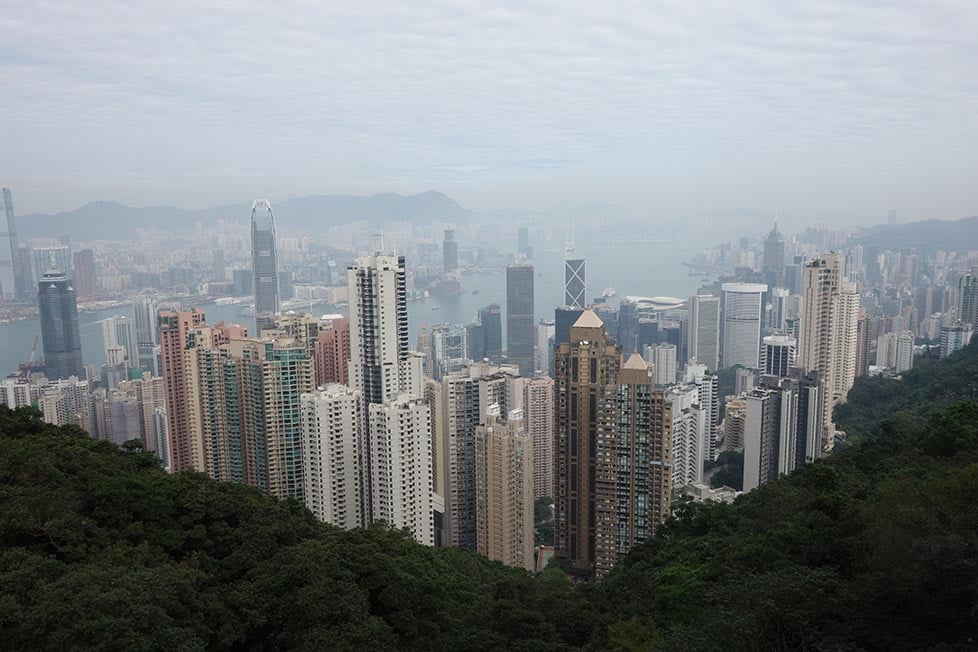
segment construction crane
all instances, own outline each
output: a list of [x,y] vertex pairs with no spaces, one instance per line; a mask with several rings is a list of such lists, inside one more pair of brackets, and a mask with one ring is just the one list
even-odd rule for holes
[[29,360],[29,364],[35,362],[36,352],[37,346],[40,333],[36,334],[34,339],[31,352]]

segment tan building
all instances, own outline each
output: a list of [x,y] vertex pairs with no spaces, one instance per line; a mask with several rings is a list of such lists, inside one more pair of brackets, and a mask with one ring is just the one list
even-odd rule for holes
[[619,389],[621,366],[621,349],[606,333],[603,323],[591,309],[584,311],[571,328],[568,342],[561,343],[555,352],[554,376],[555,380],[556,487],[555,540],[555,556],[572,572],[585,577],[601,577],[609,571],[617,559],[617,450],[619,423]]
[[475,436],[476,474],[477,551],[490,559],[532,571],[534,566],[533,441],[523,428],[523,415],[521,410],[512,410],[506,417],[500,416],[498,406],[490,407],[484,423],[477,427]]
[[348,372],[350,359],[350,333],[349,320],[345,318],[336,318],[331,321],[329,326],[319,331],[315,349],[316,371],[316,385],[324,385],[332,383],[349,384]]
[[545,497],[554,497],[554,380],[548,377],[540,377],[526,380],[524,384],[524,399],[523,403],[524,427],[533,444],[533,456],[534,500]]

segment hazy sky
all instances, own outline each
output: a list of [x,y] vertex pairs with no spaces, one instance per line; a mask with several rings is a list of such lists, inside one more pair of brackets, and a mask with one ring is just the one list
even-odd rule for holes
[[876,223],[894,206],[904,219],[978,215],[978,2],[804,1],[800,2],[433,2],[186,2],[8,2],[0,14],[0,132],[0,185],[12,186],[18,213],[64,210],[101,198],[138,205],[162,203],[193,208],[266,196],[274,199],[303,194],[444,191],[474,210],[607,200],[661,218],[740,208],[775,212],[810,221]]

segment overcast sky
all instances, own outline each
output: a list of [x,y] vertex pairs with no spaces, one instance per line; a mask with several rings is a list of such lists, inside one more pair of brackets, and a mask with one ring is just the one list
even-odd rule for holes
[[418,192],[434,187],[477,211],[509,207],[543,208],[566,202],[610,201],[659,218],[733,209],[753,209],[828,223],[881,221],[891,206],[905,219],[978,215],[978,2],[869,1],[603,2],[240,2],[8,2],[0,14],[0,185],[12,186],[18,213],[65,210],[95,199],[199,207],[266,196],[276,199],[312,193]]

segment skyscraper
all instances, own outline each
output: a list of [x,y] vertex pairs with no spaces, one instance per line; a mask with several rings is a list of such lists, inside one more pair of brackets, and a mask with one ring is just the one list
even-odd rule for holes
[[758,368],[763,297],[768,287],[763,284],[739,283],[725,283],[721,286],[723,291],[722,345],[721,354],[723,367],[731,367],[738,364],[750,368]]
[[73,279],[79,296],[87,298],[95,295],[97,288],[97,272],[94,253],[91,249],[84,249],[73,254]]
[[555,382],[556,488],[555,553],[574,573],[585,576],[603,576],[617,560],[617,462],[619,431],[619,387],[621,368],[621,350],[605,331],[604,325],[592,310],[586,310],[571,329],[569,342],[561,344],[555,352],[554,374]]
[[801,315],[800,313],[798,365],[807,371],[817,371],[826,385],[819,397],[822,402],[822,448],[827,451],[832,447],[834,439],[834,426],[832,420],[832,396],[835,380],[838,346],[835,340],[839,335],[840,296],[843,279],[843,260],[841,254],[830,253],[821,255],[805,264],[803,272]]
[[484,356],[494,363],[499,364],[502,358],[502,328],[501,309],[498,304],[491,304],[484,307],[479,310],[479,321],[484,330],[485,346],[485,351]]
[[669,516],[672,484],[672,407],[662,391],[654,390],[647,366],[638,354],[633,354],[622,366],[620,384],[620,431],[618,445],[616,491],[617,525],[615,532],[616,557],[620,559],[625,556],[631,548],[650,539]]
[[786,335],[771,335],[763,338],[761,356],[761,365],[760,370],[762,374],[778,377],[787,377],[791,368],[796,365],[797,343],[795,339]]
[[[24,281],[16,229],[16,222],[10,188],[3,188],[0,192],[0,298],[10,301],[27,290]],[[61,270],[67,273],[66,267]]]
[[762,270],[766,276],[767,283],[772,286],[781,286],[784,282],[785,246],[783,238],[775,222],[773,229],[769,233],[764,243],[763,254],[763,263]]
[[454,238],[454,229],[447,229],[444,231],[443,250],[443,272],[450,273],[458,269],[458,244]]
[[130,368],[138,367],[138,349],[132,321],[122,315],[106,318],[102,323],[103,341],[106,350],[110,347],[122,347],[125,353],[126,362]]
[[700,388],[695,385],[676,385],[665,390],[664,397],[671,409],[672,463],[671,475],[672,487],[678,489],[693,483],[702,482],[704,461],[708,458],[710,445],[708,424],[711,416],[700,402]]
[[37,247],[32,250],[34,273],[34,277],[40,280],[48,270],[54,267],[64,273],[68,278],[72,278],[72,258],[69,246],[65,245],[49,245],[47,246]]
[[507,356],[508,362],[519,366],[521,375],[528,377],[533,375],[534,369],[535,330],[534,325],[534,266],[527,265],[511,265],[507,267]]
[[545,497],[554,497],[554,380],[548,377],[526,379],[524,383],[524,396],[523,405],[524,427],[533,444],[533,470],[534,500]]
[[302,428],[302,453],[305,504],[316,517],[323,521],[345,529],[350,529],[364,526],[362,495],[365,469],[363,465],[363,404],[360,392],[338,384],[330,384],[315,392],[301,396]]
[[834,349],[832,397],[834,401],[844,400],[854,383],[856,375],[858,342],[858,325],[860,309],[860,297],[853,283],[843,280],[837,300],[838,308],[836,312],[833,339]]
[[585,260],[582,258],[565,258],[565,264],[564,303],[566,307],[577,308],[585,308],[587,303],[586,292]]
[[475,433],[476,484],[476,549],[482,555],[510,566],[533,570],[534,526],[533,477],[533,444],[524,428],[521,409],[512,410],[504,417],[497,406],[491,406]]
[[271,326],[274,316],[280,309],[280,298],[279,273],[277,257],[275,225],[271,207],[266,199],[258,199],[253,203],[251,222],[252,265],[256,323],[256,333],[260,333],[263,328]]
[[958,318],[962,323],[971,324],[973,328],[978,328],[978,268],[973,268],[968,272],[963,274],[959,280],[958,293]]
[[138,366],[156,375],[160,375],[159,360],[159,346],[157,305],[154,299],[146,296],[133,300],[134,326],[134,333],[137,345]]
[[226,267],[224,257],[224,251],[218,248],[213,250],[212,255],[212,269],[211,280],[218,282],[224,282],[227,280]]
[[706,366],[709,371],[716,371],[719,364],[720,303],[719,298],[711,295],[697,295],[690,298],[689,305],[689,357]]
[[71,282],[64,270],[57,268],[52,260],[52,265],[41,278],[38,287],[38,305],[46,374],[52,380],[65,379],[72,375],[84,379],[85,373],[82,355],[76,294]]
[[191,311],[160,311],[158,316],[162,369],[166,391],[169,444],[169,467],[172,472],[188,470],[204,471],[203,450],[194,443],[190,418],[189,403],[194,397],[189,393],[184,352],[190,341],[190,332],[206,322],[204,312],[195,309]]

